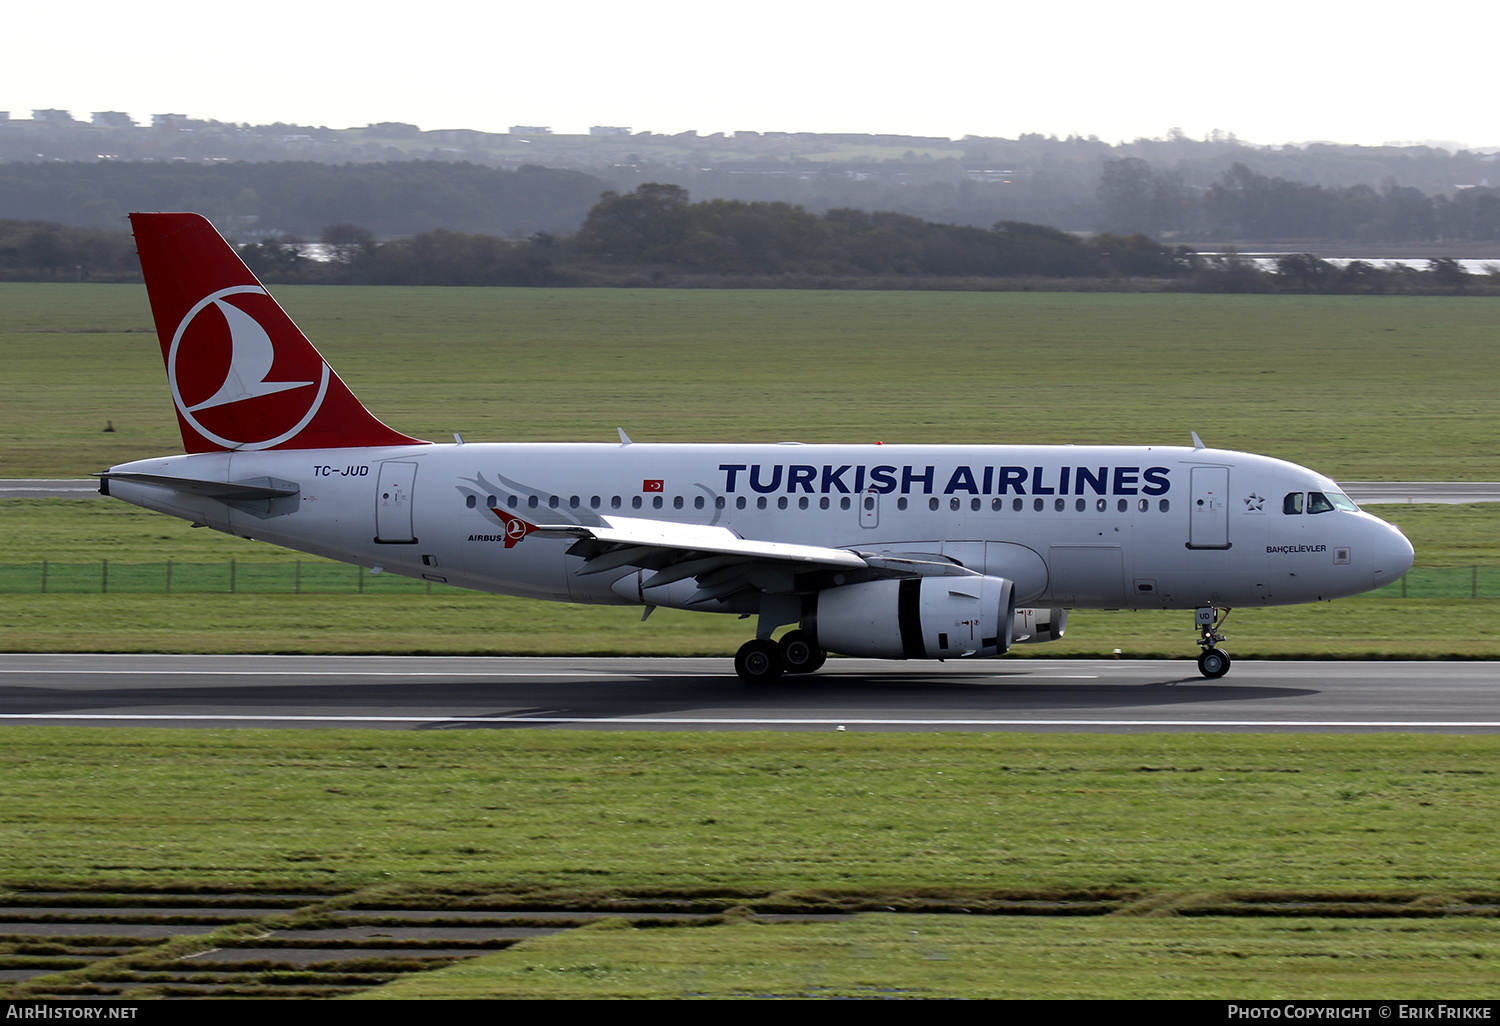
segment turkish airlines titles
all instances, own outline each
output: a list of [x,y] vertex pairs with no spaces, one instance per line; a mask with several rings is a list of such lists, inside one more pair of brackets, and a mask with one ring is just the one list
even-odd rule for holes
[[940,494],[1003,495],[1163,495],[1170,490],[1170,468],[1125,466],[1073,467],[959,466],[939,476],[935,466],[773,465],[720,464],[719,469],[725,476],[725,492],[730,494],[746,490],[758,493],[860,493],[867,492],[933,495],[939,482],[944,482]]

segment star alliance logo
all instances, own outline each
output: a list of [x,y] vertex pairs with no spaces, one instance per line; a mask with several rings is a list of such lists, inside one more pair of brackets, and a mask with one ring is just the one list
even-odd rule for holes
[[1265,498],[1253,492],[1248,496],[1243,499],[1246,507],[1245,512],[1250,513],[1263,513]]

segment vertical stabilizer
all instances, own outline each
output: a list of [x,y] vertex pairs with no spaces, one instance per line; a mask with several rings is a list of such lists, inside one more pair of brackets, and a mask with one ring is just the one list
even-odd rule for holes
[[190,453],[235,450],[334,448],[413,444],[422,442],[385,426],[364,407],[208,221],[194,213],[134,213],[130,215],[185,448]]

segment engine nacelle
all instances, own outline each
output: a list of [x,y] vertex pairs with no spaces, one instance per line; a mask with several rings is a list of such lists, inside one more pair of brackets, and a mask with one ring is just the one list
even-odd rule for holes
[[848,655],[884,658],[946,658],[996,656],[1009,650],[1016,616],[1013,582],[994,576],[945,576],[867,582],[824,590],[816,595],[812,615],[804,620],[804,628],[812,629],[819,647]]
[[1067,609],[1053,608],[1017,608],[1014,613],[1013,644],[1033,644],[1059,640],[1064,636],[1067,617]]

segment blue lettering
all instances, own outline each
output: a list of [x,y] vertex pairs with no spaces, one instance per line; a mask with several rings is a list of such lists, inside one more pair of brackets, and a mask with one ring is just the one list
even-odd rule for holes
[[1050,495],[1055,493],[1053,488],[1042,485],[1043,472],[1043,468],[1039,467],[1033,468],[1032,487],[1032,493],[1036,495]]
[[1113,495],[1133,495],[1139,490],[1135,487],[1139,479],[1139,467],[1115,467],[1113,477]]
[[1075,487],[1077,494],[1083,494],[1086,486],[1092,488],[1097,495],[1105,495],[1109,478],[1109,471],[1107,467],[1100,467],[1097,476],[1092,473],[1089,468],[1079,467],[1076,472]]
[[902,467],[902,494],[909,494],[912,483],[919,482],[923,483],[923,494],[931,494],[935,470],[934,466],[926,466],[924,474],[914,474],[912,466]]
[[866,469],[862,464],[856,470],[856,475],[854,487],[854,492],[861,493],[864,491],[864,481]]
[[990,466],[986,466],[983,471],[983,479],[982,492],[987,495],[991,494],[993,479],[993,472],[994,468]]
[[787,484],[787,493],[795,492],[800,484],[805,492],[810,493],[814,492],[814,482],[817,476],[817,468],[809,465],[793,465],[789,468]]
[[897,489],[894,477],[896,470],[895,466],[882,465],[874,468],[871,472],[871,489],[879,494],[889,494]]
[[966,466],[960,466],[953,472],[943,494],[951,494],[957,491],[964,491],[970,494],[978,494],[978,487],[975,482],[971,469]]
[[826,494],[833,490],[847,494],[849,490],[841,479],[843,474],[851,469],[851,465],[842,465],[835,472],[831,465],[824,465],[822,475],[821,492]]
[[720,465],[719,469],[726,473],[726,482],[725,489],[726,493],[733,493],[736,488],[736,477],[739,472],[747,469],[746,465]]
[[1167,478],[1170,469],[1163,467],[1151,467],[1146,470],[1144,476],[1147,484],[1142,490],[1143,494],[1150,495],[1162,495],[1170,489],[1170,483]]
[[750,481],[752,489],[760,493],[767,493],[775,491],[780,485],[782,474],[782,468],[780,464],[773,467],[774,472],[771,482],[763,485],[760,481],[761,466],[757,464],[750,467]]
[[1000,467],[999,495],[1008,495],[1012,487],[1017,495],[1026,495],[1025,485],[1028,477],[1025,467]]

